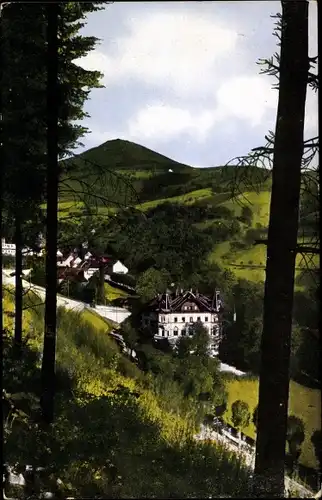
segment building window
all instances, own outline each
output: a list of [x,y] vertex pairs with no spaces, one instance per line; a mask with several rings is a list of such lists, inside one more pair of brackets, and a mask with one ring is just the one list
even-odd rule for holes
[[192,328],[189,328],[189,335],[192,336],[193,335],[193,331]]
[[185,336],[186,334],[186,330],[184,329],[183,328],[181,332],[182,336]]
[[165,331],[165,336],[168,337],[169,335],[169,331]]
[[197,321],[201,321],[201,317],[197,317]]
[[174,329],[174,336],[178,336],[178,329],[176,326]]
[[217,335],[219,333],[219,329],[217,327],[213,327],[212,329],[212,333],[213,335]]
[[193,321],[193,317],[190,317],[190,323],[194,322]]
[[205,322],[208,322],[208,317],[206,315],[205,320]]
[[185,317],[182,317],[182,322],[185,322]]
[[177,322],[177,317],[174,317],[174,322]]

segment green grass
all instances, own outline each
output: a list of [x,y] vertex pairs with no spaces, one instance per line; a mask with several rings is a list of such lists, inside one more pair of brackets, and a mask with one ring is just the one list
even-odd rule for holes
[[81,312],[81,318],[89,323],[95,328],[98,330],[103,330],[108,333],[112,330],[115,326],[114,322],[102,317],[97,313],[93,310],[86,309]]
[[[291,380],[290,387],[289,414],[297,416],[303,420],[305,427],[305,440],[302,446],[302,451],[299,462],[308,467],[317,468],[318,466],[314,452],[314,448],[310,440],[314,431],[321,428],[321,391],[304,387]],[[241,379],[235,380],[228,380],[226,383],[228,394],[227,410],[223,417],[228,423],[232,424],[231,415],[231,406],[233,402],[240,399],[248,403],[252,414],[258,402],[258,380],[247,380]],[[255,440],[255,428],[251,420],[250,424],[243,432]]]
[[179,203],[189,205],[191,205],[201,200],[207,199],[212,196],[212,191],[209,187],[205,189],[202,189],[189,192],[185,194],[168,198],[153,200],[137,205],[136,208],[145,211],[160,205],[167,202],[170,203]]
[[263,227],[268,227],[270,199],[271,193],[265,190],[258,193],[254,191],[246,191],[232,199],[223,202],[222,205],[233,211],[236,217],[241,215],[241,211],[243,206],[247,206],[251,209],[253,213],[253,217],[252,226],[255,227],[257,223],[261,223]]
[[119,298],[124,298],[129,297],[129,294],[127,292],[111,286],[109,283],[105,283],[104,286],[106,300],[112,301]]

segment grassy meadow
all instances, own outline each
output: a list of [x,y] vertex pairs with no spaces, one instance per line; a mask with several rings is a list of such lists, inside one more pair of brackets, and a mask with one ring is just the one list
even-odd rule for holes
[[[318,468],[313,446],[311,442],[311,437],[314,431],[321,429],[321,392],[316,389],[311,389],[303,386],[291,380],[290,385],[289,415],[293,415],[297,416],[303,420],[305,428],[305,437],[299,462],[308,467],[314,468]],[[224,420],[232,425],[231,416],[231,406],[233,402],[240,399],[249,404],[251,415],[258,403],[258,379],[241,379],[227,380],[226,384],[228,395],[227,410],[224,415]],[[250,425],[242,432],[255,440],[255,428],[251,419]]]

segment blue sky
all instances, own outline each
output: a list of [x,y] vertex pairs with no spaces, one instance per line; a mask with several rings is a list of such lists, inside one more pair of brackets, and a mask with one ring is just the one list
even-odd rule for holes
[[[270,57],[278,48],[273,34],[274,20],[269,16],[281,11],[280,1],[257,1],[182,2],[119,2],[109,5],[102,11],[90,14],[83,34],[99,37],[100,42],[95,51],[77,63],[86,68],[100,70],[104,75],[102,82],[106,88],[93,90],[85,108],[92,117],[84,121],[91,131],[83,140],[86,150],[111,139],[120,138],[133,141],[155,150],[178,161],[194,166],[212,166],[224,164],[235,156],[247,154],[251,148],[261,145],[268,130],[274,130],[277,105],[277,91],[272,89],[274,78],[259,74],[258,59]],[[307,137],[317,135],[317,96],[308,91],[305,131]],[[312,0],[310,4],[310,54],[317,55],[316,2]]]

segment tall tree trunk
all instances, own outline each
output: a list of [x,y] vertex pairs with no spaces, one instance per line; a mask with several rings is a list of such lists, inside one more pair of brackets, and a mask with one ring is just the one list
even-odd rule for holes
[[99,271],[98,290],[98,300],[100,304],[105,305],[106,301],[105,296],[105,264],[101,262],[99,265]]
[[[2,335],[3,329],[3,279],[2,275],[3,263],[2,244],[3,233],[3,222],[4,202],[3,204],[4,196],[4,175],[5,163],[3,143],[0,144],[1,154],[0,182],[0,238],[1,242],[0,261],[0,315],[0,332]],[[0,32],[1,40],[3,37],[1,19],[4,5],[3,2],[0,6]],[[0,112],[0,121],[2,122],[3,118],[2,111],[3,107],[3,103],[0,94],[0,105],[1,103]]]
[[55,380],[56,334],[57,277],[57,235],[58,223],[57,219],[58,201],[58,183],[59,179],[58,162],[58,46],[58,3],[47,4],[47,20],[48,24],[47,33],[48,49],[47,56],[48,60],[47,87],[47,148],[48,153],[47,178],[47,210],[46,233],[46,288],[45,311],[44,343],[41,375],[42,379],[41,410],[43,422],[48,425],[53,421],[54,415]]
[[[3,187],[4,181],[3,164],[1,164],[0,173],[0,242],[1,246],[0,253],[0,306],[0,333],[2,336],[3,330],[3,277],[2,273],[3,267],[2,240],[3,236],[3,205],[4,185]],[[2,121],[2,116],[0,111],[0,118]],[[1,152],[2,157],[2,151]],[[1,9],[0,12],[1,14]]]
[[308,75],[308,2],[303,0],[284,0],[282,4],[282,22],[279,91],[279,95],[274,150],[274,157],[268,238],[261,357],[256,455],[254,479],[254,497],[284,497],[284,471],[289,389],[289,376],[292,318],[294,279],[298,225],[301,172],[301,162],[303,151],[303,136],[306,94]]
[[22,273],[22,244],[23,246],[22,236],[21,217],[18,208],[15,215],[15,243],[16,247],[15,264],[15,318],[14,341],[15,349],[17,357],[21,356],[22,336],[22,320],[23,296]]

